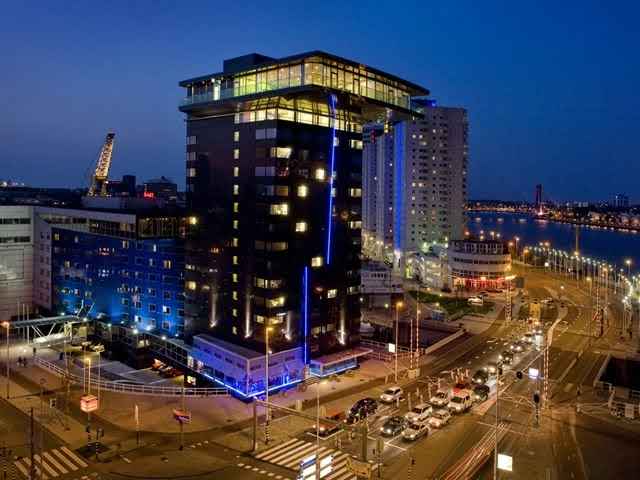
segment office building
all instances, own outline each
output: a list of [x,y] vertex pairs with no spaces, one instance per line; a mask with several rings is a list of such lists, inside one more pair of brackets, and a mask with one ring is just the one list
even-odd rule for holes
[[160,199],[169,202],[176,202],[178,197],[177,184],[166,177],[162,176],[160,178],[152,179],[144,182],[142,195],[143,197]]
[[33,269],[34,239],[33,208],[29,206],[0,206],[0,321],[4,321],[31,313],[33,300]]
[[615,195],[614,206],[617,208],[628,208],[629,206],[629,197],[625,194],[617,194]]
[[105,211],[43,207],[35,207],[35,233],[37,240],[35,260],[34,301],[38,306],[56,315],[71,314],[96,319],[101,322],[172,337],[183,337],[185,328],[184,301],[184,255],[183,240],[186,220],[183,216],[163,210],[125,211]]
[[469,290],[500,289],[506,287],[506,279],[511,273],[511,256],[507,242],[500,240],[485,240],[468,238],[464,240],[456,240],[449,243],[448,252],[448,285],[455,291]]
[[[365,123],[408,118],[411,113],[410,96],[428,94],[426,89],[360,63],[316,51],[279,59],[253,54],[224,61],[223,71],[179,82],[187,94],[179,109],[186,114],[187,203],[191,214],[197,218],[197,231],[188,239],[186,265],[187,319],[198,325],[201,332],[209,333],[208,342],[219,340],[263,352],[266,326],[271,327],[270,344],[275,352],[302,346],[304,363],[314,368],[311,357],[357,348],[360,313],[359,297],[362,214],[362,130]],[[331,365],[335,372],[353,360],[347,355]],[[327,372],[322,364],[317,370]]]
[[464,207],[467,197],[468,143],[468,122],[466,109],[437,106],[433,100],[423,99],[413,99],[414,118],[390,124],[385,133],[376,137],[376,149],[371,148],[365,163],[375,164],[377,169],[368,168],[363,171],[363,205],[375,206],[376,211],[375,222],[370,221],[371,228],[365,231],[367,244],[376,246],[366,250],[373,258],[392,262],[397,271],[407,275],[406,261],[409,256],[418,252],[427,253],[433,244],[445,245],[452,239],[462,239],[465,222]]

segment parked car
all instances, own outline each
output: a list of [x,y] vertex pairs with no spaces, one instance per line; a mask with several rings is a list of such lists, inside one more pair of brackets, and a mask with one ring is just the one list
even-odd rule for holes
[[471,408],[472,404],[472,392],[468,390],[464,392],[459,392],[457,395],[453,396],[448,406],[450,411],[454,413],[463,413],[467,411]]
[[429,426],[433,428],[441,428],[448,424],[451,419],[451,414],[448,409],[439,409],[434,411],[431,417],[429,417],[428,422]]
[[365,419],[370,416],[376,413],[378,405],[375,399],[367,397],[357,401],[351,408],[347,413],[347,416],[345,420],[346,424],[353,424]]
[[401,416],[392,416],[387,419],[384,423],[380,429],[381,435],[386,436],[395,436],[401,433],[406,428],[407,424],[406,419]]
[[534,342],[534,335],[531,333],[525,333],[523,336],[522,341],[528,344],[533,344]]
[[380,396],[380,401],[384,403],[394,403],[399,399],[403,398],[404,393],[402,388],[398,386],[391,386],[384,391]]
[[513,360],[513,354],[511,351],[505,350],[499,355],[499,358],[502,363],[508,365],[512,364]]
[[511,343],[510,348],[510,350],[516,353],[520,353],[524,351],[524,347],[522,343],[518,341]]
[[446,407],[449,402],[450,396],[449,392],[442,390],[438,390],[432,398],[428,402],[435,407]]
[[409,441],[414,441],[423,436],[427,436],[429,432],[429,428],[426,422],[422,423],[409,423],[405,429],[402,433],[403,439]]
[[480,297],[469,297],[467,300],[468,304],[476,306],[482,306],[484,302],[482,298]]
[[485,401],[489,398],[490,392],[490,387],[487,385],[477,385],[473,390],[473,398],[475,402],[480,403]]
[[483,369],[476,371],[472,378],[473,383],[481,385],[486,383],[488,381],[489,377],[489,376],[488,372]]
[[431,414],[433,410],[432,406],[427,403],[417,404],[413,409],[406,414],[405,417],[408,421],[414,423],[418,423],[426,421]]

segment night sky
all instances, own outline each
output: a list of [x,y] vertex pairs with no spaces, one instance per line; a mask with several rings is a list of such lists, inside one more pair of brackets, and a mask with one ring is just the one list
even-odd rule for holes
[[182,93],[177,81],[221,70],[223,59],[254,52],[277,57],[317,49],[360,61],[428,87],[441,105],[464,106],[470,113],[471,198],[532,199],[534,184],[540,182],[551,200],[580,199],[587,200],[610,199],[617,191],[629,194],[635,204],[640,202],[638,145],[640,117],[640,35],[638,2],[495,2],[357,2],[197,1],[12,2],[4,0],[0,12],[0,112],[0,176],[43,186],[81,186],[109,128],[117,131],[112,177],[133,173],[141,180],[166,175],[184,185],[185,120],[177,109]]

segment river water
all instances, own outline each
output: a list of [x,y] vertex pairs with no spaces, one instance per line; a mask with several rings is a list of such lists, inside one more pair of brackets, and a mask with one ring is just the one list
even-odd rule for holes
[[[552,248],[573,252],[575,247],[575,225],[538,220],[528,215],[508,213],[468,212],[468,228],[471,233],[478,236],[482,230],[488,239],[491,231],[501,234],[501,238],[511,241],[516,236],[520,237],[519,246],[537,245],[541,242],[550,242]],[[588,227],[578,227],[580,231],[579,236],[579,248],[581,255],[607,261],[623,268],[625,260],[631,258],[633,263],[632,270],[638,271],[640,266],[640,233],[614,231]]]

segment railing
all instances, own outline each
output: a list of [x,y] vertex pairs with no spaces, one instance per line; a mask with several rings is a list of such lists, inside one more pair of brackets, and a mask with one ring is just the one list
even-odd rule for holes
[[[145,395],[170,396],[183,396],[197,397],[224,396],[228,395],[228,389],[219,387],[208,388],[159,386],[103,380],[91,380],[91,385],[100,390],[118,393],[125,393]],[[36,357],[35,364],[44,369],[54,374],[63,378],[67,378],[72,384],[83,385],[84,379],[49,361]]]

